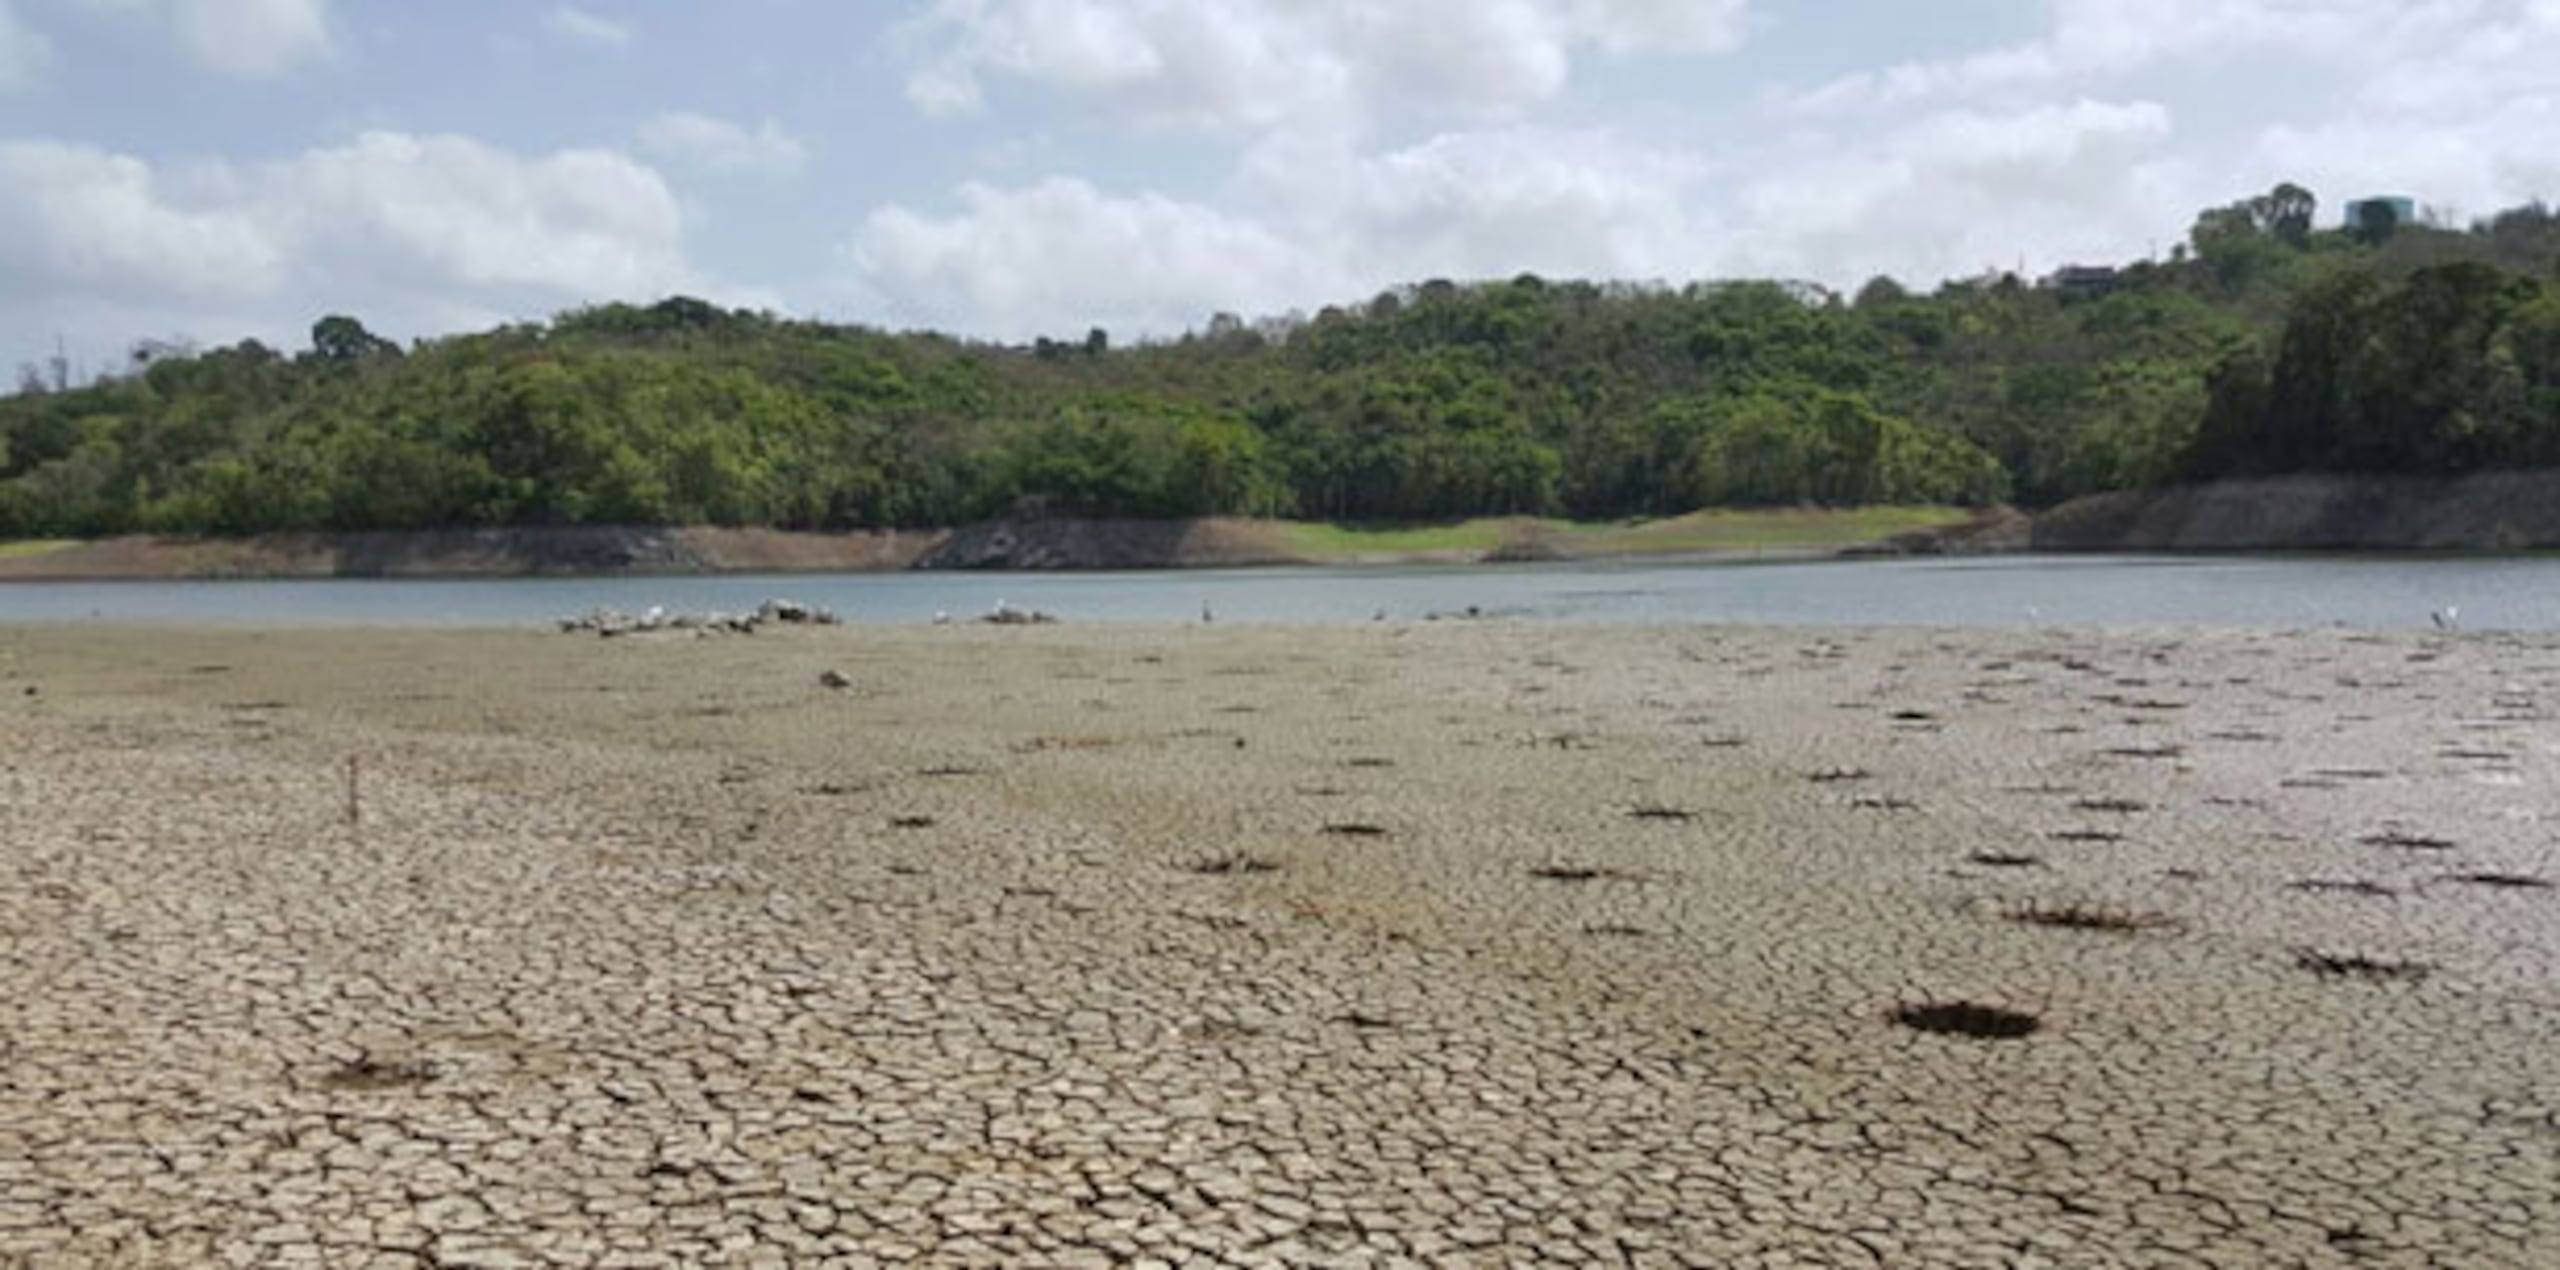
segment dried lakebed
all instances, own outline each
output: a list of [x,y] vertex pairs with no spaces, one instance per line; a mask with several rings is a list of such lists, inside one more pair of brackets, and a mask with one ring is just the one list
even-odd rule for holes
[[506,633],[0,629],[0,1265],[2547,1265],[2560,1263],[2560,727],[2560,638],[1526,627],[1492,623],[1422,627],[809,629],[727,640]]

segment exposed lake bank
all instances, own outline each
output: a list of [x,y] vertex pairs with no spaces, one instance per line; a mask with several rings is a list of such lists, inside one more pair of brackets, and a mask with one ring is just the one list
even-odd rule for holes
[[954,529],[821,533],[717,527],[533,527],[365,533],[288,533],[229,539],[131,536],[113,539],[20,544],[0,552],[0,581],[273,578],[413,578],[886,572],[906,569],[1059,570],[1219,569],[1295,565],[1410,565],[1592,560],[1802,558],[1966,521],[1966,513],[1944,508],[1878,508],[1853,510],[1710,511],[1646,522],[1581,523],[1531,518],[1490,518],[1430,526],[1346,526],[1224,518],[1155,521],[1048,518],[997,521]]
[[2513,553],[2560,550],[2560,469],[2453,477],[2302,475],[2113,493],[2077,500],[2038,514],[1929,508],[1715,510],[1650,521],[1580,522],[1510,516],[1420,526],[1353,526],[1228,518],[1169,520],[1014,519],[947,529],[817,532],[715,527],[531,527],[364,533],[287,533],[231,539],[131,536],[103,540],[0,544],[0,582],[149,579],[428,578],[844,573],[932,570],[1091,571],[1276,567],[1806,559],[1819,557],[2052,553],[2169,554],[2336,552]]
[[1249,1245],[1269,1264],[2009,1264],[2332,1264],[2550,1265],[2560,1254],[2560,1057],[2547,1042],[2560,969],[2551,786],[2560,647],[2550,635],[1653,628],[1484,623],[1264,630],[1219,626],[804,628],[724,640],[507,632],[0,628],[0,981],[8,982],[0,1260],[47,1264],[706,1262],[751,1249],[786,1261],[1126,1264]]
[[2074,501],[2033,518],[2022,542],[2000,544],[2040,551],[2080,552],[2422,551],[2427,552],[2514,552],[2560,550],[2560,469],[2438,477],[2383,475],[2299,475],[2107,494]]

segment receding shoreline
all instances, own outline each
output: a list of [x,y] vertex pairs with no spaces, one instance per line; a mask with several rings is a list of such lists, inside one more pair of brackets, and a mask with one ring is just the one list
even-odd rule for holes
[[2560,469],[2453,477],[2305,475],[2112,493],[2079,500],[2031,516],[2004,509],[1970,514],[1944,509],[1710,511],[1650,522],[1579,524],[1527,518],[1491,518],[1444,526],[1350,527],[1226,518],[1157,521],[1051,518],[997,521],[950,529],[814,532],[696,526],[459,529],[392,533],[290,533],[223,539],[149,537],[0,545],[0,582],[136,579],[573,576],[879,572],[909,569],[1109,570],[1608,561],[1701,562],[1853,556],[2049,553],[2215,554],[2348,552],[2514,554],[2560,550]]
[[1604,560],[1698,560],[1812,557],[1966,519],[1950,509],[1716,511],[1627,525],[1581,525],[1516,517],[1415,528],[1342,527],[1222,518],[1156,521],[1049,518],[990,522],[953,529],[811,532],[740,528],[584,526],[361,533],[282,533],[227,539],[140,536],[18,545],[0,553],[0,581],[670,575],[877,572],[916,569],[1121,570]]

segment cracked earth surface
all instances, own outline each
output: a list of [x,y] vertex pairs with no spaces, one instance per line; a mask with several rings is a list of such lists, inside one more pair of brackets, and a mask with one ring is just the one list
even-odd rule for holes
[[[1357,629],[831,629],[708,642],[477,632],[0,629],[0,1265],[1835,1265],[2560,1265],[2560,845],[2560,640],[2495,637],[1466,626]],[[1985,1040],[1898,1026],[1896,1007],[1966,1001],[2030,1016],[2031,1035]]]

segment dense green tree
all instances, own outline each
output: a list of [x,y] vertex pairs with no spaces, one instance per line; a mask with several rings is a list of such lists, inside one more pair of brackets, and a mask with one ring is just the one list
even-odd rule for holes
[[316,321],[311,334],[314,356],[326,362],[345,364],[380,355],[398,355],[397,345],[372,334],[357,319],[343,315],[331,315]]
[[40,384],[0,400],[0,536],[663,521],[819,528],[947,524],[1034,504],[1094,514],[1169,516],[1221,512],[1400,521],[1481,514],[1667,515],[1717,503],[2052,502],[2095,490],[2234,473],[2332,469],[2453,471],[2560,463],[2560,218],[2537,203],[2460,230],[2412,223],[2379,241],[2317,227],[2311,193],[2285,185],[2199,216],[2189,251],[2119,271],[2112,295],[2075,302],[2009,274],[1952,282],[1924,295],[1879,278],[1846,303],[1816,287],[1787,283],[1599,284],[1526,275],[1480,284],[1436,279],[1300,318],[1214,317],[1198,335],[1116,347],[1104,332],[1013,347],[776,318],[679,296],[643,306],[612,304],[400,349],[342,314],[321,319],[302,358],[243,342],[62,393]]

